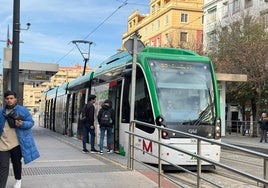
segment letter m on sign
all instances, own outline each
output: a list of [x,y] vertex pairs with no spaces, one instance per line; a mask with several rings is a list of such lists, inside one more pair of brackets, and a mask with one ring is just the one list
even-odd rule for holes
[[152,141],[149,141],[148,147],[146,144],[145,140],[143,138],[143,145],[142,143],[143,149],[144,150],[147,152],[152,152]]

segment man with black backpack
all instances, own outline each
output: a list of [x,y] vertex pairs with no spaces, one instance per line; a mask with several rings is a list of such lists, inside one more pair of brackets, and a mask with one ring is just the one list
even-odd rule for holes
[[112,153],[111,147],[112,137],[112,132],[114,121],[114,111],[112,108],[112,101],[108,99],[103,102],[102,107],[99,111],[97,118],[100,126],[100,145],[99,143],[100,149],[100,154],[103,154],[103,144],[105,133],[106,130],[107,132],[107,153]]

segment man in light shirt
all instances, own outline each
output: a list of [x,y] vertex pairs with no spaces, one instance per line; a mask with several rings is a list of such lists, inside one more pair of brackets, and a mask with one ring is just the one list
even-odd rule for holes
[[8,179],[10,159],[12,163],[15,180],[14,188],[21,188],[21,182],[22,164],[21,160],[23,156],[24,164],[26,164],[34,160],[40,156],[35,144],[33,137],[31,128],[34,126],[34,122],[30,113],[28,109],[22,106],[17,104],[16,93],[12,91],[6,91],[4,94],[4,100],[5,104],[4,108],[0,110],[0,188],[5,188]]

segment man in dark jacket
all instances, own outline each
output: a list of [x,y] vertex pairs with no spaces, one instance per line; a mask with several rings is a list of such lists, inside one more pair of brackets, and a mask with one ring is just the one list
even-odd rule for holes
[[264,139],[265,142],[267,142],[267,136],[268,124],[268,120],[267,115],[266,113],[262,113],[262,115],[258,123],[260,124],[261,133],[261,137],[260,141],[261,143]]
[[25,165],[36,159],[40,156],[34,141],[31,128],[34,126],[34,122],[30,113],[28,109],[23,106],[17,104],[16,93],[12,91],[6,91],[4,94],[5,107],[0,111],[0,188],[5,188],[8,177],[10,160],[10,158],[12,163],[14,175],[16,180],[14,188],[21,188],[21,181],[22,165],[21,160],[23,156]]
[[89,153],[89,151],[87,149],[86,144],[89,138],[89,132],[91,136],[90,142],[91,146],[91,153],[95,153],[99,152],[95,149],[95,131],[94,120],[94,116],[95,108],[93,104],[96,102],[96,96],[94,95],[90,95],[88,96],[88,100],[89,102],[85,105],[84,109],[84,113],[86,117],[86,119],[83,124],[83,148],[82,153]]
[[103,144],[105,133],[106,130],[107,132],[107,153],[112,153],[111,147],[112,137],[112,132],[114,121],[114,111],[112,108],[112,101],[108,99],[107,100],[106,99],[102,105],[102,108],[100,109],[97,117],[99,125],[100,125],[100,154],[103,154]]

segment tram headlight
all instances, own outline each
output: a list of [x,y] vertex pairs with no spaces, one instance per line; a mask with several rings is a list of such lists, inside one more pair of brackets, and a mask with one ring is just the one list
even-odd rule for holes
[[168,136],[168,133],[166,131],[162,131],[162,137],[164,138]]
[[221,135],[221,121],[219,118],[216,120],[215,127],[215,139],[220,139]]
[[160,114],[156,119],[156,124],[159,126],[165,126],[164,123],[164,119]]

